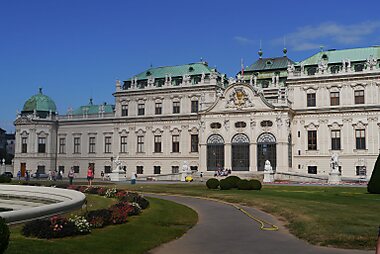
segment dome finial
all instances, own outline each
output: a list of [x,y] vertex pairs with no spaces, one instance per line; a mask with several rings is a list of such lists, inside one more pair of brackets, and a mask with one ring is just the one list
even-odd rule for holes
[[39,88],[39,94],[42,94],[42,89],[44,88],[40,87]]
[[260,48],[258,52],[259,58],[261,59],[263,54],[262,47],[262,42],[260,39]]
[[284,56],[288,55],[287,54],[287,51],[286,46],[283,50]]

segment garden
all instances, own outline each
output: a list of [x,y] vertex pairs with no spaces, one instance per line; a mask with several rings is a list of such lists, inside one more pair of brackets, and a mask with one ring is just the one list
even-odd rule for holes
[[[30,253],[143,253],[163,243],[179,237],[197,222],[197,214],[189,208],[172,202],[150,198],[148,199],[136,193],[114,188],[77,186],[69,186],[65,184],[58,184],[56,187],[73,189],[85,193],[87,198],[86,208],[61,216],[54,216],[48,219],[37,220],[10,227],[10,242],[6,253],[25,253],[26,249]],[[160,231],[159,235],[153,233]]]

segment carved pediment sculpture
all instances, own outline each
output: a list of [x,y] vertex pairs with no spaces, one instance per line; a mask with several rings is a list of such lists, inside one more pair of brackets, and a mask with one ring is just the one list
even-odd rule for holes
[[247,92],[243,87],[235,87],[233,91],[229,96],[226,107],[229,108],[237,108],[239,109],[253,107],[253,104]]

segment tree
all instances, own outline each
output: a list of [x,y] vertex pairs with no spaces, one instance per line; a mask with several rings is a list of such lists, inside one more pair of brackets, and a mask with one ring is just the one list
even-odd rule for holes
[[367,187],[368,192],[374,194],[380,194],[380,153],[376,161],[371,177]]

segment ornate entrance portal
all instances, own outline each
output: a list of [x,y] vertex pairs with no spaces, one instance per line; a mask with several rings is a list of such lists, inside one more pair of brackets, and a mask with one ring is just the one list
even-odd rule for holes
[[257,144],[257,170],[260,171],[264,171],[264,167],[266,159],[267,160],[269,160],[274,171],[276,168],[276,140],[274,136],[270,133],[263,133],[258,137]]
[[233,138],[231,142],[232,146],[232,170],[235,171],[248,171],[250,162],[249,157],[250,152],[249,147],[249,138],[244,134],[239,133],[241,134],[236,134]]
[[209,137],[207,141],[207,170],[209,171],[213,171],[224,168],[224,140],[220,135],[214,134]]

